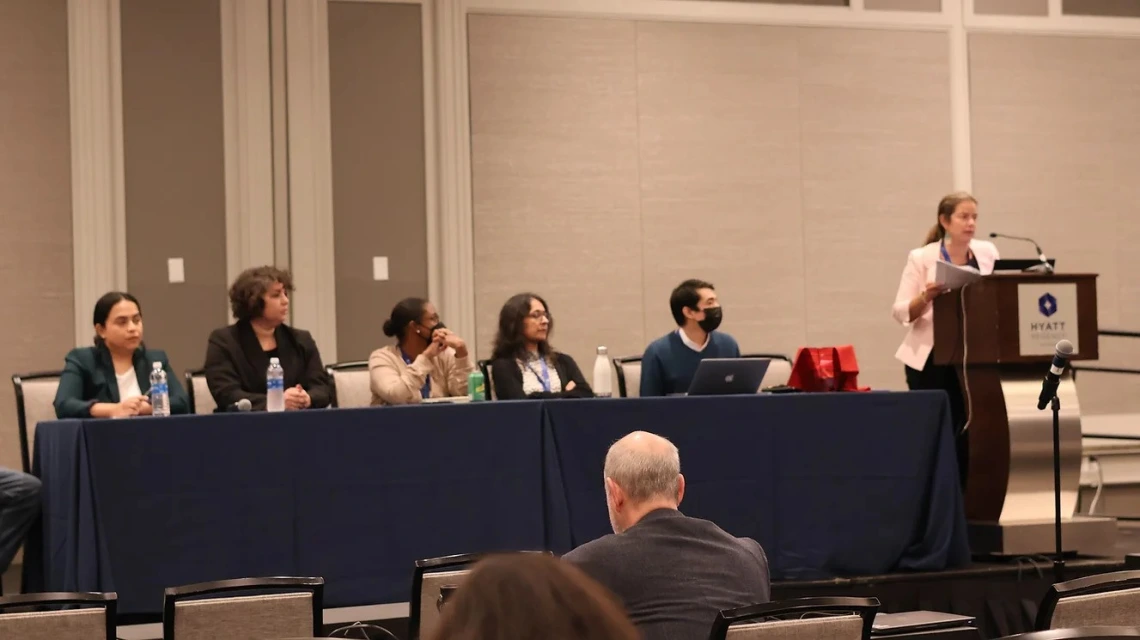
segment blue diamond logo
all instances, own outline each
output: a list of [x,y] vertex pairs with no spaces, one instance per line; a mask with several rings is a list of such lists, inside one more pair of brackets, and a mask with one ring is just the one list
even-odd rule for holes
[[1048,317],[1054,315],[1057,311],[1057,302],[1054,296],[1048,293],[1046,293],[1040,297],[1038,301],[1039,310],[1043,316]]

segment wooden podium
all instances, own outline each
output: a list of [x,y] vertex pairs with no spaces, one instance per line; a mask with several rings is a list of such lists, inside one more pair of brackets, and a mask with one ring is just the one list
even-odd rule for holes
[[[1052,411],[1036,409],[1042,383],[1059,341],[1066,338],[1074,344],[1073,360],[1098,358],[1096,274],[992,274],[960,290],[938,297],[934,304],[934,364],[956,366],[969,414],[969,466],[966,497],[966,515],[969,522],[971,548],[974,554],[1027,555],[1050,553],[1054,548],[1054,500]],[[1056,392],[1061,404],[1060,431],[1062,529],[1065,550],[1089,554],[1109,554],[1115,544],[1116,526],[1114,519],[1075,516],[1081,464],[1080,406],[1072,377],[1067,373]]]

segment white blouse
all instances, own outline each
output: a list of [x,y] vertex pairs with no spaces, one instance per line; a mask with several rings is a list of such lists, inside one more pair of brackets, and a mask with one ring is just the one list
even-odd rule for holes
[[537,358],[526,361],[517,361],[519,367],[522,374],[523,388],[524,394],[528,396],[532,394],[547,391],[556,393],[562,391],[562,383],[556,369],[548,360],[545,364],[547,377],[549,381],[549,389],[545,389],[543,385],[543,361]]

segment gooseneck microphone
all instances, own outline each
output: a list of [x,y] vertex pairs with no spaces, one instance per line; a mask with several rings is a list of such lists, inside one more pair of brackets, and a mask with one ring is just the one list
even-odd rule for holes
[[1015,240],[1025,242],[1032,244],[1037,254],[1038,259],[1044,267],[1045,271],[1052,273],[1053,268],[1048,261],[1040,246],[1031,238],[992,232],[989,235],[990,238],[999,238]]
[[1056,394],[1061,376],[1064,371],[1073,352],[1073,344],[1068,340],[1062,340],[1057,343],[1054,357],[1048,373],[1044,380],[1037,408],[1042,411],[1048,406]]

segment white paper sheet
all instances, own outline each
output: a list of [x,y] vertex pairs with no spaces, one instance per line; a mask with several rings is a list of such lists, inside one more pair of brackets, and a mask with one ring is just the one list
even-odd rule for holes
[[938,261],[936,268],[936,276],[935,281],[950,290],[957,289],[974,282],[978,280],[982,277],[980,273],[971,267],[960,267],[944,261]]

